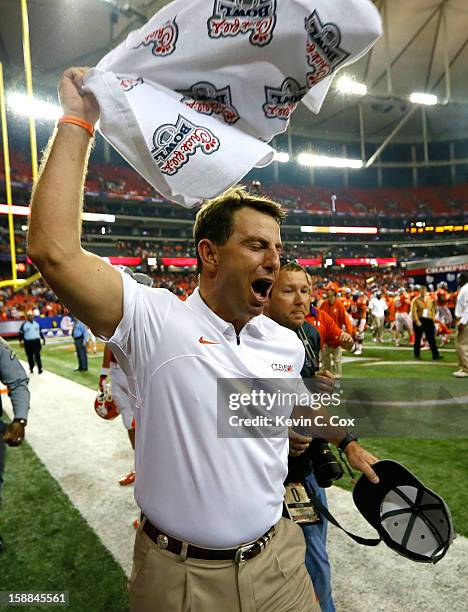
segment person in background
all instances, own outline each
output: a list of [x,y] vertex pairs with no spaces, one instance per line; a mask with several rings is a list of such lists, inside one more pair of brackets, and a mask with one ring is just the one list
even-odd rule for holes
[[389,329],[393,340],[396,345],[397,341],[396,321],[396,317],[395,294],[391,291],[387,291],[385,295],[385,300],[387,304],[386,319],[389,325]]
[[39,375],[42,373],[41,350],[41,339],[44,346],[45,344],[45,339],[38,322],[34,320],[33,314],[31,311],[27,313],[27,319],[21,326],[19,332],[19,338],[20,346],[24,346],[28,361],[31,374],[33,372],[36,364],[38,371]]
[[468,272],[464,271],[459,276],[458,281],[460,290],[459,291],[455,307],[455,315],[457,319],[457,335],[455,343],[457,353],[459,369],[452,374],[456,377],[461,378],[468,377]]
[[372,316],[372,329],[373,341],[381,343],[383,342],[383,338],[385,317],[385,313],[388,307],[381,290],[378,290],[369,302],[369,310]]
[[[305,269],[297,263],[289,262],[282,267],[273,285],[264,313],[281,325],[295,332],[304,344],[306,351],[306,357],[301,373],[302,377],[307,379],[328,374],[319,370],[320,336],[316,327],[305,320],[309,312],[311,290]],[[335,608],[332,595],[331,573],[326,544],[328,521],[323,518],[322,522],[315,524],[301,525],[306,543],[306,566],[313,583],[315,592],[321,608],[322,612],[334,612]],[[290,457],[296,457],[312,450],[308,448],[313,438],[298,435],[290,439]],[[327,507],[327,500],[325,490],[319,487],[313,471],[309,471],[305,479],[322,504]],[[289,459],[289,467],[293,460]]]
[[413,322],[415,334],[414,349],[414,357],[420,360],[421,340],[424,333],[431,349],[433,360],[443,359],[438,350],[435,338],[435,306],[434,302],[430,297],[426,286],[422,286],[420,290],[420,294],[413,299],[411,306],[411,314]]
[[395,299],[396,322],[395,335],[395,343],[397,347],[400,345],[401,334],[405,328],[407,331],[410,344],[414,343],[414,335],[412,321],[410,314],[411,301],[404,287],[400,287],[397,295]]
[[[320,309],[327,313],[334,321],[340,330],[342,330],[351,335],[353,331],[351,320],[339,298],[337,298],[338,284],[331,282],[325,288],[327,292],[327,298],[321,304]],[[322,352],[323,363],[324,369],[333,373],[336,378],[342,378],[342,349],[340,344],[324,344]]]
[[78,367],[74,371],[88,371],[87,343],[88,335],[88,327],[83,323],[79,319],[75,318],[72,330],[72,335],[75,347],[75,349],[78,361]]
[[[127,379],[110,348],[106,343],[104,349],[101,372],[98,386],[100,391],[104,391],[106,385],[110,376],[112,397],[127,431],[132,449],[135,450],[135,428],[134,407],[135,399],[130,392]],[[152,287],[153,283],[153,279],[149,276],[143,273],[134,273],[127,267],[122,270],[139,283],[148,287]],[[134,468],[127,474],[118,480],[120,486],[125,486],[134,484],[136,475]]]
[[362,354],[362,349],[366,324],[367,300],[360,290],[355,290],[352,295],[352,300],[350,304],[349,312],[351,317],[354,330],[354,335],[356,342],[354,349],[354,353],[357,357]]
[[[30,402],[30,395],[28,387],[28,377],[24,369],[15,355],[9,346],[4,340],[0,338],[0,380],[7,387],[13,410],[14,417],[12,422],[7,425],[2,419],[2,413],[1,396],[0,399],[0,506],[1,502],[6,445],[12,447],[16,447],[20,445],[24,439]],[[0,553],[4,546],[2,537],[0,534]]]
[[448,302],[449,296],[448,287],[446,282],[442,281],[437,286],[437,290],[435,294],[436,308],[436,316],[437,320],[443,323],[448,327],[452,326],[453,321],[453,317],[451,312],[448,306]]

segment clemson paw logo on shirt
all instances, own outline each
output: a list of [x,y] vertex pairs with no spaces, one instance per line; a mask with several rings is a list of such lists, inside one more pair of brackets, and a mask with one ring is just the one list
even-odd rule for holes
[[272,370],[278,372],[285,372],[289,373],[293,372],[293,365],[289,364],[273,363],[271,365]]
[[218,150],[220,146],[220,141],[208,128],[194,124],[181,115],[179,115],[176,124],[165,124],[157,128],[153,135],[153,147],[150,153],[163,174],[174,176],[185,165],[189,162],[190,158],[200,150],[204,154],[209,155]]
[[312,14],[305,19],[305,29],[307,34],[306,53],[307,63],[311,66],[313,70],[307,73],[307,82],[309,89],[331,74],[351,55],[340,47],[341,41],[341,32],[338,26],[331,22],[327,23],[323,23],[320,18],[318,13],[315,9]]
[[287,77],[279,87],[273,87],[265,86],[265,91],[266,101],[262,108],[267,118],[277,118],[283,120],[287,120],[295,109],[297,105],[302,99],[306,93],[306,87],[302,87],[293,77]]
[[176,45],[178,38],[178,27],[176,21],[176,17],[172,20],[169,20],[159,27],[148,33],[138,45],[132,48],[134,49],[138,49],[142,47],[151,47],[152,54],[155,56],[167,56],[172,54],[176,49]]
[[211,38],[232,37],[249,33],[249,43],[258,46],[264,46],[270,43],[276,23],[276,0],[215,0],[213,14],[208,20],[208,33]]

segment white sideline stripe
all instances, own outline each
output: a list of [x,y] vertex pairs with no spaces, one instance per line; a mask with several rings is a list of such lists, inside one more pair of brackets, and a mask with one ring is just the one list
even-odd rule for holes
[[[382,401],[378,400],[378,406],[391,407],[407,407],[412,408],[430,407],[450,405],[451,406],[457,404],[466,408],[468,405],[468,395],[463,396],[440,399],[419,400],[409,401]],[[376,403],[375,401],[353,400],[346,400],[346,405],[368,405],[372,406]]]
[[[344,363],[363,362],[372,362],[379,361],[380,358],[372,357],[365,357],[343,356],[342,361]],[[373,364],[369,363],[368,365],[372,365]]]
[[[368,348],[372,348],[380,350],[401,350],[412,351],[414,347],[410,346],[399,346],[391,345],[391,346],[378,343],[364,343],[363,346]],[[456,352],[456,349],[452,348],[447,348],[439,347],[439,352]]]
[[430,360],[431,361],[417,360],[395,361],[378,361],[378,360],[371,363],[364,363],[358,364],[364,367],[372,366],[389,365],[421,365],[428,366],[426,365],[437,366],[447,366],[453,369],[458,366],[453,363],[436,361]]
[[[46,371],[41,376],[33,374],[30,381],[32,405],[27,428],[27,440],[51,474],[128,575],[131,565],[134,531],[131,523],[138,514],[133,498],[133,487],[120,487],[115,481],[131,468],[132,454],[127,435],[119,419],[107,423],[94,415],[93,404],[95,393],[83,386]],[[461,610],[466,608],[465,569],[468,565],[468,539],[458,536],[445,559],[435,566],[414,563],[396,554],[382,544],[375,548],[359,546],[335,527],[329,526],[328,547],[332,568],[335,601],[338,612],[401,612],[405,610]],[[350,493],[333,486],[328,492],[329,504],[338,521],[347,529],[364,536],[375,537],[375,532],[355,509]],[[11,414],[9,399],[4,400],[6,411]],[[13,449],[8,460],[14,461]]]

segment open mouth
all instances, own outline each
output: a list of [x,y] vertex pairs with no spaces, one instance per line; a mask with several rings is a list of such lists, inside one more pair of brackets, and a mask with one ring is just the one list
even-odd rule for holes
[[268,279],[258,279],[253,282],[251,286],[254,294],[258,301],[262,302],[266,300],[268,296],[270,290],[272,286],[272,281]]

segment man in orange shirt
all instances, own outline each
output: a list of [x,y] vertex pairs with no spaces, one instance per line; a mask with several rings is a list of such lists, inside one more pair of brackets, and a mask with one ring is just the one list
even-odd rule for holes
[[[353,330],[351,320],[339,298],[335,297],[339,289],[336,283],[331,282],[326,286],[327,298],[323,302],[320,309],[327,313],[334,321],[340,330],[345,331],[351,335]],[[323,365],[325,369],[331,371],[337,379],[342,377],[342,349],[339,344],[335,346],[328,344],[324,344],[322,352]]]
[[404,288],[399,288],[397,296],[395,300],[396,320],[396,325],[395,342],[398,347],[400,343],[400,336],[403,330],[406,329],[411,343],[411,338],[413,334],[412,320],[409,314],[411,306],[411,301]]
[[388,290],[384,298],[387,304],[387,309],[386,313],[387,317],[387,321],[389,322],[391,334],[395,343],[397,342],[396,321],[396,310],[394,293]]
[[346,312],[350,313],[350,309],[352,304],[352,297],[351,288],[347,287],[344,290],[344,292],[343,296],[339,298],[343,304],[345,308]]
[[[436,307],[436,315],[438,320],[443,323],[448,327],[452,326],[453,321],[453,317],[449,307],[449,293],[447,289],[447,283],[443,282],[438,283],[437,290],[435,295]],[[453,299],[452,301],[454,306]]]
[[351,350],[354,344],[352,336],[339,328],[331,317],[324,311],[312,305],[311,305],[309,314],[306,318],[306,321],[313,325],[319,333],[320,337],[320,345],[322,349],[324,344],[333,345],[339,345],[347,350]]
[[341,330],[327,313],[319,308],[315,305],[318,301],[316,289],[314,290],[312,278],[308,273],[307,278],[311,291],[311,302],[309,315],[306,316],[306,321],[313,325],[319,333],[320,337],[320,349],[322,349],[324,344],[335,346],[339,345],[346,350],[351,350],[354,343],[351,335]]
[[354,335],[356,343],[354,354],[357,355],[362,355],[362,346],[364,338],[364,332],[366,324],[367,300],[361,291],[355,291],[353,294],[349,310],[354,330]]
[[447,306],[451,314],[453,319],[455,315],[455,309],[458,296],[458,291],[454,291],[452,292],[448,292],[447,295]]

